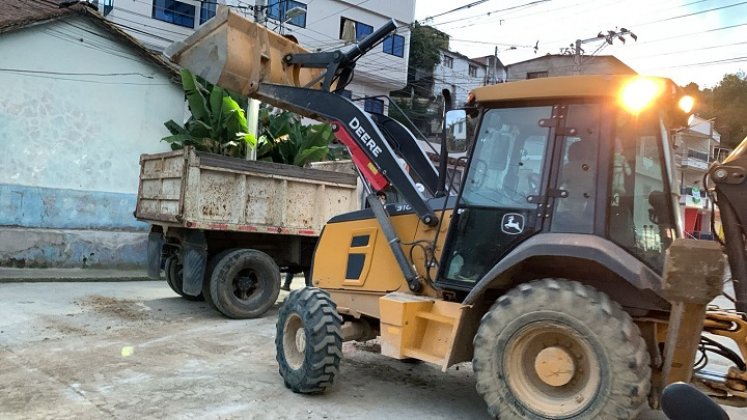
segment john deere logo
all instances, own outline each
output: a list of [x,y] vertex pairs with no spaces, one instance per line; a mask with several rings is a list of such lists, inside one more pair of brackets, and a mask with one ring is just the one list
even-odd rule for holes
[[502,219],[501,229],[503,233],[510,235],[516,235],[520,234],[524,231],[525,223],[525,219],[522,214],[514,213],[505,213]]

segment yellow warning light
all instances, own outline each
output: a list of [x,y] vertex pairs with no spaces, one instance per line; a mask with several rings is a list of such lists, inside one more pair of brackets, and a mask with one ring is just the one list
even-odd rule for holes
[[688,95],[684,95],[686,96],[681,97],[678,103],[679,108],[684,112],[688,115],[692,110],[694,106],[695,101],[693,97]]
[[620,98],[621,103],[630,113],[638,113],[651,104],[664,90],[664,84],[662,81],[648,78],[635,78],[626,84],[621,91]]

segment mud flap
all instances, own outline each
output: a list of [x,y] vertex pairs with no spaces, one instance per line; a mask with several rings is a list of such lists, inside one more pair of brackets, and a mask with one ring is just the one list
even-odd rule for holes
[[198,296],[202,291],[203,282],[207,261],[207,245],[204,232],[200,230],[190,230],[186,232],[182,250],[183,268],[183,280],[182,289],[183,293],[192,296]]
[[162,250],[164,242],[163,234],[160,232],[150,232],[148,237],[147,252],[147,273],[149,278],[156,280],[160,280]]

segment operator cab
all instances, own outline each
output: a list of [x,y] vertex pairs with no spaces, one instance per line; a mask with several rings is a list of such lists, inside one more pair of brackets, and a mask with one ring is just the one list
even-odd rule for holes
[[480,111],[475,138],[468,140],[469,160],[449,230],[449,236],[438,276],[438,283],[451,289],[468,291],[502,259],[524,241],[538,233],[594,235],[610,240],[660,275],[663,267],[664,252],[681,231],[677,217],[678,189],[674,184],[670,130],[686,121],[686,113],[672,109],[678,100],[676,87],[670,80],[623,76],[575,76],[514,82],[475,89],[473,98]]

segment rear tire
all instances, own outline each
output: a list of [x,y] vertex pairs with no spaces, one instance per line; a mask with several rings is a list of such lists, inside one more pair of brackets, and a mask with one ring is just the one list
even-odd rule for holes
[[217,262],[211,275],[209,283],[211,300],[216,309],[228,317],[238,319],[243,319],[259,317],[272,307],[279,295],[280,287],[280,272],[278,266],[270,256],[260,251],[247,249],[238,249],[223,256]]
[[215,268],[220,260],[230,253],[231,253],[240,249],[234,248],[226,249],[211,257],[206,268],[205,275],[203,282],[202,294],[205,300],[211,307],[215,308],[212,297],[210,291],[210,286],[213,272],[215,271]]
[[191,301],[199,301],[203,300],[203,295],[193,296],[185,294],[182,289],[183,281],[183,272],[182,265],[178,262],[178,258],[175,256],[171,256],[166,259],[164,267],[166,282],[173,291],[185,299]]
[[545,279],[521,285],[500,298],[483,317],[474,340],[473,364],[478,392],[484,399],[492,416],[502,419],[634,419],[647,405],[651,373],[646,345],[631,317],[605,294],[574,281]]
[[336,306],[327,293],[320,289],[312,287],[307,287],[292,291],[279,312],[276,327],[276,357],[279,367],[279,371],[284,380],[285,386],[297,393],[308,394],[321,393],[332,384],[337,373],[342,355],[342,340],[341,327],[342,319],[336,310]]

